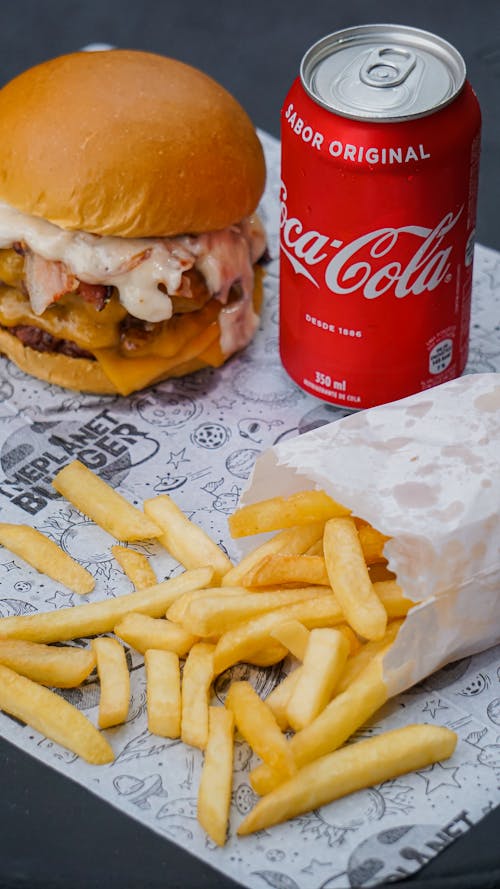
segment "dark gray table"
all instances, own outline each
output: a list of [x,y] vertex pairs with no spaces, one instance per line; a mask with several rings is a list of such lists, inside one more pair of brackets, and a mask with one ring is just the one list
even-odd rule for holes
[[[250,3],[227,0],[212,3],[193,0],[140,0],[134,4],[118,0],[21,0],[11,3],[1,3],[0,52],[0,83],[38,62],[95,41],[160,52],[194,64],[213,76],[237,96],[259,126],[279,136],[279,108],[306,48],[320,37],[341,27],[361,23],[392,21],[415,25],[438,33],[458,47],[466,59],[471,80],[483,109],[484,129],[477,240],[500,250],[500,227],[497,222],[500,199],[500,178],[497,161],[500,137],[500,117],[497,110],[500,87],[500,3],[496,0],[417,0],[413,4],[384,0],[254,0]],[[228,889],[237,885],[190,856],[188,852],[155,835],[80,787],[0,740],[0,887],[22,889],[157,889],[206,889],[213,886]],[[500,813],[498,809],[405,884],[417,889],[493,889],[500,886]]]

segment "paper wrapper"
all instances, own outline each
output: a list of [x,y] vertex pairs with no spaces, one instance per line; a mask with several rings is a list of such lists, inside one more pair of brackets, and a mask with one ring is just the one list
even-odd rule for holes
[[[227,516],[233,512],[257,456],[278,442],[285,442],[346,414],[305,394],[289,380],[278,360],[278,235],[279,145],[262,133],[268,167],[268,184],[261,210],[268,230],[272,260],[267,270],[261,327],[251,347],[217,371],[206,370],[126,398],[82,396],[29,378],[8,362],[0,360],[0,508],[3,521],[25,522],[39,528],[83,564],[96,578],[95,592],[82,598],[37,573],[15,556],[0,548],[0,616],[47,611],[130,592],[131,585],[110,553],[111,539],[55,494],[49,482],[60,467],[75,457],[84,460],[133,502],[168,491],[184,511],[236,557],[236,546],[227,533]],[[0,733],[14,744],[244,885],[258,889],[345,889],[352,886],[371,886],[388,878],[414,872],[499,802],[500,752],[500,653],[498,647],[453,664],[391,701],[361,733],[367,735],[411,722],[435,721],[458,730],[461,740],[451,761],[356,794],[272,830],[239,840],[235,830],[255,800],[247,776],[257,761],[245,743],[237,739],[229,843],[221,850],[209,842],[196,820],[196,797],[202,762],[202,752],[148,733],[145,706],[145,677],[141,657],[130,651],[132,701],[127,724],[106,733],[115,751],[115,762],[96,768],[1,713]],[[470,372],[500,371],[500,339],[497,329],[500,305],[500,256],[480,246],[476,251]],[[96,723],[99,688],[94,678],[78,689],[61,692]],[[281,665],[265,670],[238,666],[233,675],[250,678],[263,698],[283,674]],[[178,573],[179,567],[158,545],[133,545],[148,555],[159,579]],[[399,530],[409,536],[415,510],[404,506],[397,512],[408,519]],[[223,703],[228,677],[224,675],[215,685],[214,702]],[[359,509],[379,524],[378,501],[371,505]],[[335,482],[356,489],[343,468]],[[398,459],[397,449],[386,455],[389,464]],[[415,439],[418,423],[403,434]]]
[[260,457],[241,502],[248,503],[276,494],[289,494],[312,485],[325,491],[391,538],[384,551],[406,595],[420,604],[412,609],[384,663],[385,679],[391,696],[405,690],[448,663],[483,650],[500,642],[500,374],[479,374],[458,379],[394,403],[352,415],[277,446]]

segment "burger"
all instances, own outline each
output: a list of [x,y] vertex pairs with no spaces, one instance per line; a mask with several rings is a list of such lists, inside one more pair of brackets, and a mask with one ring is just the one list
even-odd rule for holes
[[0,351],[29,374],[58,385],[87,392],[125,395],[171,376],[179,376],[207,366],[216,367],[249,343],[257,327],[262,288],[260,262],[266,251],[265,233],[255,211],[266,181],[263,152],[252,123],[238,102],[209,76],[181,62],[146,52],[114,50],[71,54],[48,61],[19,75],[0,91]]

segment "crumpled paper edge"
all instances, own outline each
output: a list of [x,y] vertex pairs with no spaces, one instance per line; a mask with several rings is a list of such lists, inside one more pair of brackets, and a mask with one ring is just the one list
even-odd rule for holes
[[[390,698],[406,690],[448,663],[482,651],[500,642],[500,548],[498,564],[489,565],[485,571],[475,574],[457,587],[441,590],[439,595],[421,595],[422,601],[413,608],[404,622],[396,640],[383,661],[384,677]],[[331,440],[332,447],[344,427],[353,426],[352,417],[366,419],[366,415],[381,409],[374,408],[357,415],[353,414],[296,439],[268,450],[258,459],[240,502],[244,505],[273,496],[286,496],[313,485],[324,490],[386,533],[383,518],[360,502],[360,492],[355,480],[346,494],[345,480],[340,498],[337,481],[324,476],[321,466],[304,468],[300,462],[300,452],[317,439]],[[461,382],[471,390],[476,384],[481,392],[490,381],[494,387],[500,384],[500,374],[479,374],[450,382],[456,389]],[[399,575],[400,553],[397,540],[391,540],[386,549],[390,568]],[[386,406],[397,410],[399,405],[421,402],[426,396],[426,391]],[[403,582],[405,594],[419,602],[413,590],[407,591]],[[415,537],[410,535],[403,546],[415,544]],[[250,542],[245,542],[242,549],[250,548]],[[402,514],[400,527],[404,527],[404,518]]]

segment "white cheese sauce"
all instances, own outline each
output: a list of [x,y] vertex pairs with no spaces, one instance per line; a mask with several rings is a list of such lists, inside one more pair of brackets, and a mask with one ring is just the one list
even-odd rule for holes
[[[172,314],[172,302],[168,294],[174,295],[179,291],[183,272],[194,267],[204,276],[209,292],[226,304],[232,284],[239,283],[241,290],[241,305],[237,313],[232,307],[221,325],[221,348],[225,354],[242,347],[233,343],[242,339],[244,330],[248,342],[255,329],[256,319],[252,309],[253,265],[262,255],[266,246],[264,230],[257,216],[250,217],[239,224],[223,230],[194,236],[187,235],[171,238],[146,238],[136,239],[94,235],[78,231],[66,231],[44,219],[27,215],[4,203],[0,203],[0,248],[7,248],[20,241],[33,252],[47,260],[61,262],[72,275],[89,284],[111,285],[118,290],[120,302],[135,318],[153,322],[168,320]],[[231,317],[238,317],[233,336],[229,330]],[[36,305],[32,309],[41,315],[46,306]],[[161,283],[168,293],[158,288]]]

